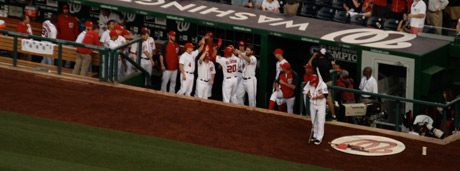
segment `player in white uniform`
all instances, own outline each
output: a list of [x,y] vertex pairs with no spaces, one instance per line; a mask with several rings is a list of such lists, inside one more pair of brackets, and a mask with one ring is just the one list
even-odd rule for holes
[[[118,60],[118,78],[123,78],[125,76],[126,64],[126,60],[120,56],[119,56],[114,60]],[[117,33],[119,35],[116,41],[117,41],[118,45],[122,45],[126,43],[126,39],[122,36],[123,30],[126,30],[120,25],[116,25],[114,28],[114,29]],[[123,50],[125,49],[120,49],[121,52],[125,51]],[[150,53],[152,57],[152,55],[154,54]],[[150,47],[151,49],[151,46]]]
[[193,87],[194,78],[195,64],[196,58],[201,50],[202,50],[203,46],[200,46],[197,50],[193,51],[195,47],[192,43],[186,43],[185,45],[186,51],[180,56],[179,63],[179,69],[181,73],[181,78],[180,76],[181,81],[181,85],[180,90],[176,93],[182,95],[191,96],[191,94]]
[[114,49],[120,45],[119,42],[118,40],[117,42],[117,40],[119,36],[119,35],[115,30],[111,30],[113,31],[110,31],[109,36],[110,36],[110,40],[108,41],[107,42],[108,47],[112,49]]
[[210,58],[207,53],[208,53],[208,48],[207,46],[205,51],[201,56],[198,62],[198,77],[196,81],[196,89],[195,94],[196,92],[196,97],[201,98],[208,99],[208,89],[211,87],[208,85],[213,85],[214,83],[214,78],[216,73],[214,63],[210,62]]
[[228,46],[224,49],[224,53],[225,57],[217,56],[216,57],[216,62],[220,64],[222,67],[224,77],[223,80],[222,89],[223,101],[226,102],[230,102],[235,104],[238,102],[237,101],[234,95],[236,93],[237,83],[237,68],[240,62],[240,61],[233,53],[234,49],[233,46]]
[[141,37],[143,41],[142,44],[142,48],[141,63],[141,67],[145,69],[149,74],[151,77],[152,71],[152,67],[154,66],[154,62],[151,54],[152,50],[151,49],[150,43],[148,43],[149,32],[145,31],[141,32]]
[[326,110],[326,100],[328,93],[327,85],[316,75],[312,75],[310,80],[304,88],[303,93],[307,95],[310,99],[310,114],[313,127],[313,131],[314,131],[312,140],[316,145],[320,144],[324,136],[324,129]]
[[[125,29],[126,30],[123,30],[122,36],[125,38],[126,42],[126,43],[130,43],[132,40],[132,38],[131,37],[132,33]],[[132,64],[130,62],[126,61],[125,60],[126,65],[125,69],[124,73],[125,71],[125,76],[130,75],[132,72]],[[123,53],[129,56],[131,48],[131,45],[129,46],[128,47],[124,49]]]
[[[52,15],[51,20],[52,21],[48,20],[44,21],[42,25],[42,37],[50,38],[52,39],[56,39],[58,33],[56,27],[52,22],[56,23],[57,19],[58,18],[54,15]],[[43,57],[43,60],[40,62],[44,64],[54,65],[54,58],[47,57]]]
[[[241,59],[242,64],[240,64],[240,65],[242,69],[242,85],[241,89],[243,89],[243,94],[242,96],[238,94],[238,92],[241,90],[237,90],[237,94],[237,98],[244,98],[244,94],[246,93],[248,94],[249,106],[256,107],[256,103],[257,83],[257,79],[255,76],[255,72],[257,64],[257,60],[255,56],[253,55],[254,51],[254,50],[253,46],[247,46],[244,54],[240,50],[236,50],[237,53]],[[243,99],[238,99],[239,101]],[[239,85],[238,88],[240,88]]]
[[237,80],[238,78],[237,89],[234,97],[238,101],[235,103],[244,105],[244,99],[245,101],[244,95],[245,97],[245,92],[243,82],[243,67],[242,69],[244,59],[243,59],[241,55],[247,55],[246,54],[246,42],[241,40],[238,44],[239,48],[238,50],[243,53],[240,55],[241,54],[234,54],[239,56],[240,64],[238,67]]
[[[281,72],[281,64],[287,63],[283,56],[284,53],[283,50],[278,48],[279,49],[275,49],[275,50],[273,53],[277,60],[278,60],[276,64],[276,73],[275,80],[278,80],[279,75]],[[284,104],[286,103],[284,99],[276,98],[278,97],[277,92],[277,91],[273,91],[273,92],[270,98],[269,106],[269,110],[273,110],[273,109],[275,105],[275,101],[278,106],[278,110],[280,111],[284,111],[283,103]],[[280,86],[275,82],[273,86],[274,86],[274,90],[276,86]]]
[[116,24],[114,20],[109,20],[107,23],[107,30],[105,30],[102,34],[100,38],[101,45],[103,45],[105,47],[109,47],[108,43],[111,39],[110,32],[115,29],[114,28]]

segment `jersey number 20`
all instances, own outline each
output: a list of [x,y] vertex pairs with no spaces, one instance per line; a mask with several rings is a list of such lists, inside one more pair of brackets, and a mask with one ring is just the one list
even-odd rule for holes
[[236,65],[231,65],[233,66],[227,66],[227,73],[231,73],[236,72]]

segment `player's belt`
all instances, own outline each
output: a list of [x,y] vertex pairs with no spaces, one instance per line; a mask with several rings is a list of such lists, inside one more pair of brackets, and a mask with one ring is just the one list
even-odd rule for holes
[[185,73],[189,74],[193,74],[194,73],[185,71]]
[[243,80],[247,80],[251,79],[251,77],[243,77]]
[[199,79],[204,82],[209,82],[209,80]]
[[141,58],[145,60],[149,60],[149,58]]
[[238,76],[233,76],[231,77],[226,77],[226,79],[236,78]]
[[237,72],[242,73],[242,71],[239,71]]

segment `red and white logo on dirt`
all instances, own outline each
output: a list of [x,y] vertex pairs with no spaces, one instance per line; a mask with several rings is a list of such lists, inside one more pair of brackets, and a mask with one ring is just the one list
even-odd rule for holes
[[330,143],[333,148],[339,151],[355,155],[370,156],[379,156],[392,155],[400,153],[405,150],[405,145],[401,142],[390,138],[378,136],[368,135],[356,135],[354,136],[346,136],[335,139]]

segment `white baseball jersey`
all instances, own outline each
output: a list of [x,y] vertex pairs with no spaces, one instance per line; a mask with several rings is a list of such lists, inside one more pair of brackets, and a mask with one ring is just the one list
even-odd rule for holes
[[107,43],[108,46],[106,46],[112,49],[114,49],[120,45],[119,42],[120,41],[109,40]]
[[252,55],[248,58],[250,58],[250,62],[246,61],[247,60],[242,59],[242,62],[241,67],[243,71],[243,75],[241,75],[245,78],[249,77],[253,77],[255,76],[255,72],[257,63],[257,60],[255,56]]
[[47,20],[43,22],[42,27],[42,37],[50,38],[55,39],[56,39],[58,33],[56,28],[54,24],[53,24],[48,20]]
[[100,41],[102,45],[106,47],[110,47],[109,44],[110,39],[111,41],[110,32],[107,28],[107,30],[103,32],[100,38]]
[[317,106],[324,105],[326,104],[326,98],[316,99],[315,100],[311,99],[311,97],[314,97],[323,95],[327,95],[328,93],[328,89],[326,84],[322,81],[320,81],[317,86],[318,87],[310,86],[309,81],[307,84],[304,88],[304,93],[310,93],[310,100],[310,104],[313,104]]
[[[116,42],[117,41],[119,45],[122,45],[126,43],[126,39],[122,36],[121,35],[117,38]],[[152,55],[151,51],[150,54]]]
[[212,77],[212,74],[216,74],[215,67],[214,63],[210,61],[210,62],[207,63],[203,61],[198,63],[198,79],[202,79],[206,81],[210,81]]
[[142,55],[141,57],[145,60],[149,59],[148,58],[148,56],[146,56],[144,52],[148,52],[150,55],[151,57],[152,55],[151,53],[152,49],[150,45],[151,44],[146,41],[143,41],[142,46]]
[[86,34],[86,31],[82,31],[78,36],[76,40],[77,43],[82,43],[83,40]]
[[193,73],[195,70],[195,60],[199,53],[198,50],[194,50],[196,51],[191,52],[191,54],[184,52],[180,57],[179,64],[183,64],[183,70],[186,72]]
[[224,77],[232,77],[236,76],[238,71],[237,70],[238,64],[239,66],[240,61],[236,56],[232,55],[232,57],[229,57],[229,58],[217,56],[216,58],[216,62],[220,64],[222,66]]

